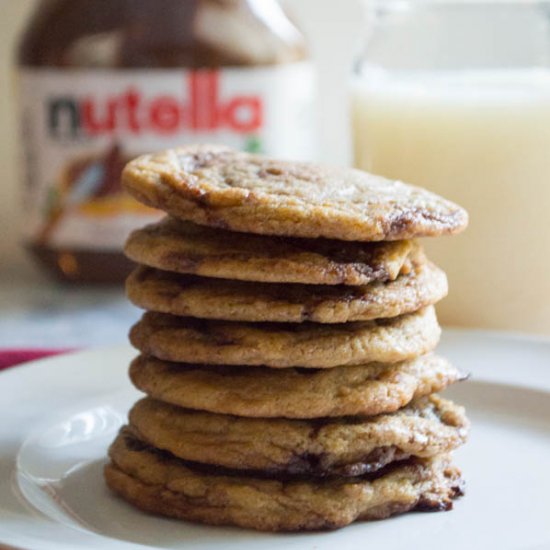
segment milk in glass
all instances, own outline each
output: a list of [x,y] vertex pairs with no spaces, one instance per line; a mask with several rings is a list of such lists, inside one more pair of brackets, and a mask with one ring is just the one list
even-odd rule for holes
[[386,71],[372,67],[353,86],[353,118],[356,166],[369,171],[422,186],[457,202],[470,212],[470,225],[466,232],[457,237],[436,239],[425,243],[430,257],[448,273],[451,293],[438,307],[440,320],[447,324],[533,331],[550,334],[550,70],[530,68],[425,72],[421,71]]

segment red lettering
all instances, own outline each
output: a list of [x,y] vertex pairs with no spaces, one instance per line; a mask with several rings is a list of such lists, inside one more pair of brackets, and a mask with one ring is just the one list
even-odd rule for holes
[[87,132],[91,134],[106,133],[110,133],[114,131],[116,124],[116,116],[117,102],[116,98],[112,98],[108,99],[104,107],[102,117],[99,116],[96,102],[92,98],[87,98],[83,100],[81,107],[82,117],[82,123]]
[[190,125],[192,129],[198,130],[200,127],[200,114],[199,109],[200,89],[199,91],[200,81],[199,72],[193,71],[189,77],[189,85],[190,107]]
[[149,108],[149,121],[152,129],[160,133],[167,134],[174,133],[180,127],[181,117],[181,110],[179,105],[176,100],[168,96],[161,96],[151,101]]
[[187,91],[187,101],[182,101],[178,96],[162,95],[144,98],[140,90],[132,86],[119,95],[107,97],[101,100],[86,96],[79,105],[80,117],[83,130],[91,135],[104,134],[111,134],[118,130],[125,130],[135,134],[145,131],[150,131],[165,135],[175,134],[186,130],[197,131],[213,131],[219,129],[226,129],[239,133],[248,133],[257,132],[264,124],[263,102],[261,96],[249,95],[240,95],[229,98],[225,101],[220,98],[220,71],[201,70],[192,72],[186,76]]
[[238,132],[246,133],[256,131],[262,126],[263,122],[262,104],[259,97],[249,97],[239,96],[229,101],[224,109],[224,122],[232,129]]
[[206,128],[210,129],[214,129],[218,128],[220,124],[219,119],[219,75],[218,71],[210,71],[207,76],[208,80],[208,85],[205,91],[206,107]]
[[139,133],[140,129],[140,126],[138,118],[138,112],[141,99],[140,93],[131,87],[123,97],[123,103],[126,109],[127,117],[127,121],[128,127],[132,133]]

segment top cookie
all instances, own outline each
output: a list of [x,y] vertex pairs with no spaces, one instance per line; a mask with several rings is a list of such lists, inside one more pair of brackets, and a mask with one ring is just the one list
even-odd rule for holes
[[205,225],[243,232],[313,238],[322,237],[341,240],[372,241],[405,239],[457,233],[466,227],[468,220],[467,212],[455,204],[425,190],[357,170],[327,167],[313,164],[275,160],[234,150],[223,146],[195,145],[139,157],[127,165],[122,176],[123,186],[141,202],[165,211],[177,218]]

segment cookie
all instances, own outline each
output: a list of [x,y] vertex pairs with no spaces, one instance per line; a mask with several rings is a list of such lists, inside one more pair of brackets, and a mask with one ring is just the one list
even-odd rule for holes
[[267,237],[220,230],[167,218],[159,222],[134,231],[125,244],[125,254],[135,262],[168,271],[226,279],[276,283],[329,284],[362,285],[375,281],[395,280],[399,274],[408,272],[410,268],[409,255],[419,247],[415,243],[405,240],[388,243],[370,243],[346,242],[321,239],[298,239],[290,237]]
[[144,309],[180,316],[251,322],[286,322],[299,323],[305,321],[320,323],[343,323],[393,317],[412,312],[440,301],[447,293],[447,280],[444,272],[429,262],[415,263],[411,272],[400,276],[394,281],[373,283],[358,287],[257,283],[213,279],[172,273],[142,266],[138,267],[128,278],[126,284],[127,295],[134,304]]
[[341,419],[319,419],[308,421],[281,419],[246,418],[184,409],[149,398],[144,399],[135,404],[129,414],[130,430],[142,440],[154,447],[165,450],[182,459],[240,470],[245,469],[276,473],[304,474],[318,476],[336,475],[355,476],[377,471],[393,461],[406,459],[412,456],[426,458],[451,451],[465,442],[469,425],[462,408],[436,395],[418,400],[394,413],[370,417],[348,417]]
[[294,367],[325,368],[369,362],[395,362],[415,357],[433,350],[438,343],[441,331],[432,305],[417,312],[393,318],[351,323],[328,325],[307,322],[299,324],[288,324],[266,323],[260,324],[207,320],[188,317],[178,317],[161,313],[146,312],[141,319],[130,331],[130,342],[142,353],[169,361],[207,364],[265,366],[280,368]]
[[392,465],[376,474],[362,477],[315,480],[308,479],[284,480],[258,478],[210,468],[201,468],[176,458],[171,454],[153,449],[123,430],[109,450],[112,462],[105,467],[105,476],[108,486],[117,494],[138,508],[147,512],[214,525],[233,525],[265,531],[298,531],[340,528],[356,520],[380,519],[411,510],[450,510],[453,499],[462,493],[463,485],[458,468],[452,465],[448,456],[444,455],[431,459],[418,459]]
[[133,361],[130,367],[130,378],[135,386],[152,397],[181,407],[237,416],[270,418],[277,417],[301,419],[357,415],[376,415],[395,411],[417,398],[442,390],[450,384],[464,378],[463,374],[441,357],[431,355],[404,362],[393,364],[370,364],[342,367],[334,369],[280,369],[219,366],[205,366],[165,362],[151,357],[140,356]]
[[184,147],[139,157],[128,164],[122,174],[123,185],[133,196],[143,203],[165,211],[177,218],[201,224],[240,232],[313,238],[321,237],[340,240],[357,241],[395,240],[457,233],[466,227],[468,220],[466,212],[457,205],[423,189],[356,170],[276,160],[237,151],[223,146],[205,145]]

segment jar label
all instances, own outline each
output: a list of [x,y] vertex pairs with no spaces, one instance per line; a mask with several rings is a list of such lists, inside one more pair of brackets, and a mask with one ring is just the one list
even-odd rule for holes
[[54,248],[120,250],[129,232],[145,223],[158,219],[161,214],[136,202],[121,190],[120,173],[126,162],[137,155],[188,143],[221,143],[240,149],[284,158],[310,160],[315,154],[313,119],[314,81],[311,64],[304,62],[271,67],[231,68],[198,71],[166,69],[117,70],[73,69],[22,69],[20,76],[20,88],[25,169],[27,180],[25,191],[26,240]]

